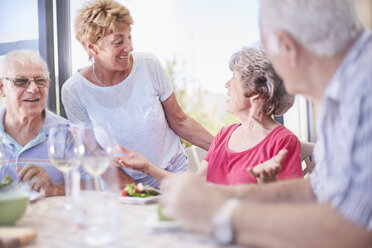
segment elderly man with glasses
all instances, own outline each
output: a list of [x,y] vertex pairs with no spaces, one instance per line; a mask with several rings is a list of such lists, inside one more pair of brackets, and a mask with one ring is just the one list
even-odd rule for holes
[[13,51],[4,56],[0,62],[0,95],[5,98],[5,107],[0,110],[0,134],[2,145],[1,151],[3,160],[0,167],[0,180],[9,175],[13,181],[29,181],[31,189],[40,192],[45,196],[64,195],[63,178],[63,174],[52,165],[48,157],[47,146],[47,142],[48,132],[50,127],[57,124],[68,125],[68,121],[60,117],[45,109],[50,83],[49,76],[49,72],[46,64],[37,52],[25,50],[20,51]]

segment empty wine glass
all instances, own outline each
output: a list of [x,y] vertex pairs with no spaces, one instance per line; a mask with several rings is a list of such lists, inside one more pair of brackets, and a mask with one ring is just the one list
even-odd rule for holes
[[49,132],[48,143],[48,151],[49,157],[51,161],[55,166],[59,170],[64,173],[65,186],[65,190],[66,200],[65,205],[66,209],[70,209],[71,205],[71,201],[70,196],[71,196],[70,189],[70,171],[77,169],[79,165],[79,161],[77,145],[76,140],[76,133],[74,128],[62,124],[50,128]]
[[0,138],[0,166],[6,163],[4,161],[5,159],[5,155],[2,141]]
[[96,190],[98,190],[101,188],[99,179],[102,174],[106,171],[113,159],[114,153],[114,144],[112,139],[108,132],[104,128],[100,126],[80,126],[79,129],[79,153],[84,170],[88,173],[94,177],[94,182]]

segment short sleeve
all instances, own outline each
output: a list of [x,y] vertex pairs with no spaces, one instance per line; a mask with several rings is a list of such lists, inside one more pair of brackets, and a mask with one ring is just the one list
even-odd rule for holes
[[213,140],[210,146],[206,155],[203,160],[206,160],[204,161],[209,162],[210,158],[215,151],[216,147],[216,146],[220,140],[220,139],[222,135],[222,134],[226,132],[226,128],[228,127],[223,127],[218,133]]
[[164,101],[169,97],[170,97],[173,92],[173,89],[172,84],[168,75],[165,70],[162,66],[157,58],[154,58],[154,64],[155,62],[157,80],[158,92],[160,100],[160,101]]
[[277,147],[277,151],[278,153],[281,149],[285,149],[288,151],[287,156],[285,161],[282,165],[282,169],[281,170],[277,176],[277,178],[281,180],[285,179],[298,178],[303,177],[302,167],[301,166],[300,143],[298,139],[295,135],[287,135],[281,139]]

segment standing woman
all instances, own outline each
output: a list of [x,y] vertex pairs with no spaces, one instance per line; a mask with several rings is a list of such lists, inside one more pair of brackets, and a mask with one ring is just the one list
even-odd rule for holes
[[[66,81],[62,89],[62,100],[69,120],[75,123],[83,123],[93,125],[105,123],[112,133],[117,143],[143,154],[153,163],[170,172],[179,172],[187,169],[187,158],[180,143],[179,136],[207,151],[214,137],[202,127],[202,126],[183,112],[176,99],[169,78],[157,59],[152,54],[138,53],[132,53],[133,47],[131,36],[131,27],[133,20],[127,8],[112,0],[97,0],[88,2],[79,12],[75,22],[76,37],[88,52],[94,64],[80,69]],[[121,184],[135,181],[156,186],[160,184],[153,178],[140,172],[123,168],[127,175],[121,173]]]

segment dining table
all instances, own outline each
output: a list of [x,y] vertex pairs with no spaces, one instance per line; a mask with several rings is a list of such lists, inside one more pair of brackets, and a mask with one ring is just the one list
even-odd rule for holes
[[[157,214],[157,203],[139,205],[133,204],[124,204],[118,204],[117,226],[117,230],[115,238],[112,242],[97,247],[134,247],[169,248],[173,247],[182,248],[203,248],[218,247],[217,243],[210,237],[184,231],[182,228],[160,228],[149,221]],[[37,238],[27,248],[50,248],[67,247],[71,248],[94,247],[91,243],[88,244],[84,238],[84,228],[75,222],[73,216],[74,210],[68,210],[60,207],[65,202],[65,197],[61,196],[57,197],[49,197],[38,200],[29,204],[25,214],[16,224],[16,226],[25,227],[31,227],[35,229],[37,233]],[[233,248],[238,246],[229,246]]]

